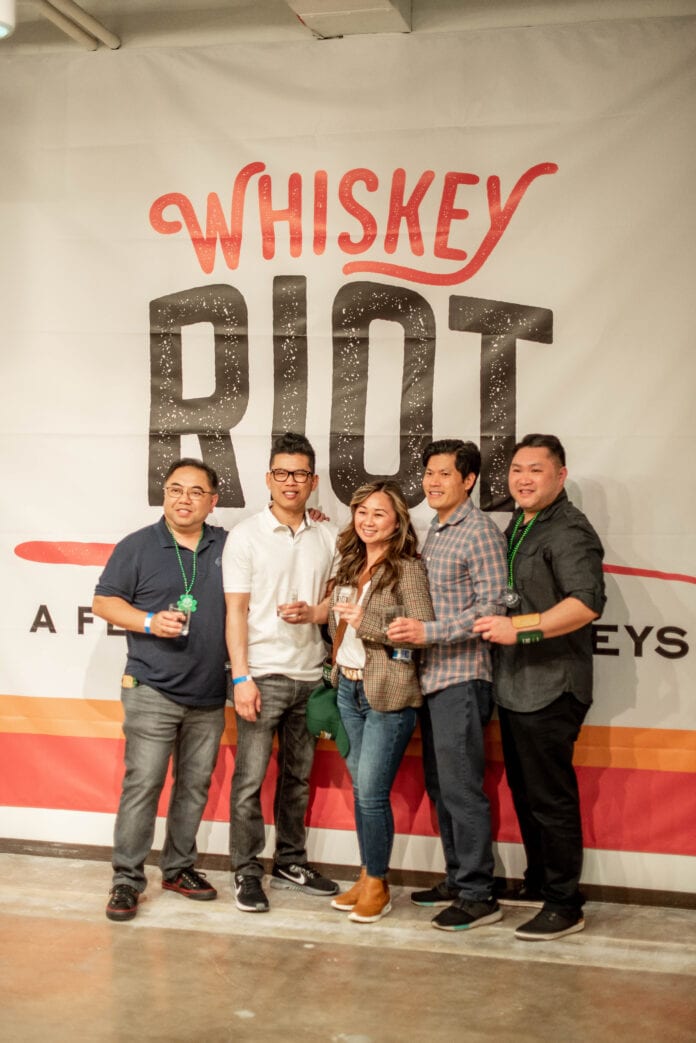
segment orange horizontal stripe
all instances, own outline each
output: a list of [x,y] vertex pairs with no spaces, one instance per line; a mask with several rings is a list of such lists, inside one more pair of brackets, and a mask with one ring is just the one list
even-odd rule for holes
[[11,733],[30,733],[46,735],[77,737],[122,738],[121,724],[124,717],[120,701],[17,696],[0,696],[0,732]]
[[[575,747],[574,762],[576,766],[696,773],[696,731],[589,725],[584,725]],[[488,727],[486,739],[486,751],[489,759],[503,761],[499,722],[493,721]]]
[[[122,738],[123,709],[120,701],[16,696],[0,696],[0,733],[26,733],[77,738]],[[222,742],[231,745],[236,744],[236,720],[233,708],[229,705],[226,709],[226,727]]]
[[[575,750],[575,763],[579,766],[696,773],[696,731],[687,730],[587,725],[582,730]],[[120,701],[38,697],[0,695],[0,732],[74,737],[121,738],[122,710]],[[489,760],[502,761],[499,724],[493,720],[487,731],[486,747]],[[236,720],[232,707],[227,707],[223,745],[234,745],[236,741]],[[419,756],[422,749],[418,730],[408,748],[409,756]],[[319,749],[334,749],[333,742],[320,740]]]

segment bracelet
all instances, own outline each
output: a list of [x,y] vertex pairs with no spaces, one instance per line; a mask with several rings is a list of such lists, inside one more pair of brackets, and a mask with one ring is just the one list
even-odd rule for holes
[[544,633],[540,630],[530,630],[526,631],[518,631],[516,638],[516,643],[523,644],[536,643],[542,641],[544,638]]
[[146,634],[151,634],[151,628],[150,630],[152,620],[154,617],[155,613],[149,612],[146,616],[144,622],[144,630]]
[[235,678],[232,678],[232,685],[236,685],[253,679],[251,675],[241,675]]
[[511,620],[515,629],[521,629],[529,627],[538,627],[540,623],[540,613],[531,613],[513,616],[512,615]]

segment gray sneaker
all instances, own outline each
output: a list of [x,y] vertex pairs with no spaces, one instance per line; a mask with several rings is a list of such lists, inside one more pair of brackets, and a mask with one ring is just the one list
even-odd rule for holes
[[235,903],[238,909],[249,912],[269,912],[269,901],[261,885],[261,880],[256,876],[237,873],[234,877],[234,885]]
[[271,887],[297,890],[308,894],[320,896],[329,896],[338,893],[339,887],[337,883],[324,877],[313,867],[308,863],[283,865],[275,863],[272,870],[271,879]]

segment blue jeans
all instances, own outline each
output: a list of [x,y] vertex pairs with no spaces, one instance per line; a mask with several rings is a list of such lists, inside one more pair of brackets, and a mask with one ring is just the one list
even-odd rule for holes
[[355,817],[361,864],[365,866],[369,876],[384,878],[388,872],[394,837],[394,823],[390,800],[390,793],[398,769],[414,729],[417,718],[417,711],[409,706],[401,711],[379,712],[372,709],[365,695],[362,681],[353,682],[340,675],[337,702],[341,718],[350,741],[350,749],[346,761],[353,785]]
[[196,864],[196,836],[207,801],[211,776],[217,759],[220,741],[224,728],[224,707],[194,708],[175,703],[144,683],[132,689],[122,689],[121,697],[125,715],[125,773],[114,833],[113,866],[113,884],[129,884],[141,893],[146,887],[144,864],[152,846],[158,805],[171,757],[173,761],[173,783],[168,810],[165,842],[160,857],[160,868],[165,879],[172,879],[182,870]]
[[316,686],[316,682],[305,682],[274,674],[254,678],[261,694],[262,708],[255,722],[249,722],[237,716],[237,747],[231,792],[230,825],[230,851],[232,871],[262,878],[264,869],[259,857],[265,845],[265,829],[260,793],[272,754],[274,735],[278,735],[278,773],[274,801],[274,817],[276,830],[275,861],[281,864],[303,863],[307,861],[305,818],[309,795],[309,779],[313,763],[316,741],[306,728],[306,705],[310,693]]
[[493,712],[492,684],[478,679],[448,687],[427,697],[421,715],[424,772],[427,791],[436,808],[445,858],[448,884],[459,892],[460,897],[469,901],[485,901],[492,896],[494,862],[492,848],[489,801],[483,789],[484,771],[484,729]]

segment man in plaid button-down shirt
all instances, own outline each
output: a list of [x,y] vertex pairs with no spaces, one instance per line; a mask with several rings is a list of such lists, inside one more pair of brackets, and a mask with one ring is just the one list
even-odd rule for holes
[[448,906],[431,921],[439,929],[460,930],[495,922],[503,915],[493,896],[493,861],[489,803],[483,789],[484,763],[484,729],[493,711],[490,649],[472,629],[477,616],[505,613],[502,597],[506,584],[506,539],[492,520],[473,505],[469,497],[480,471],[480,453],[475,443],[446,438],[432,443],[425,449],[423,486],[429,505],[436,510],[423,550],[436,619],[431,622],[403,619],[393,622],[387,634],[396,644],[407,642],[424,646],[420,681],[426,698],[421,717],[426,788],[436,807],[447,870],[446,880],[429,890],[412,894],[413,903],[424,906]]

